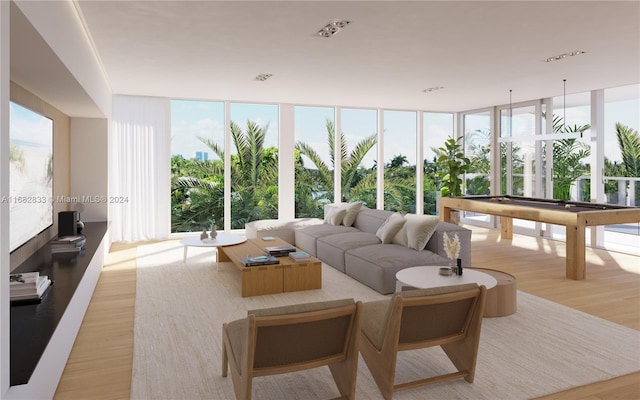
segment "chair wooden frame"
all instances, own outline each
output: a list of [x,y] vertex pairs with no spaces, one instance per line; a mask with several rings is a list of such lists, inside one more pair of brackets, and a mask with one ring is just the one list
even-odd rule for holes
[[[381,328],[385,330],[381,348],[377,348],[375,342],[362,331],[362,341],[360,345],[360,351],[371,373],[383,396],[387,400],[391,399],[395,391],[403,390],[462,377],[468,382],[473,382],[475,374],[475,369],[486,295],[486,289],[483,285],[472,289],[444,294],[422,296],[418,297],[404,297],[399,294],[394,295],[390,301],[388,313],[387,326]],[[411,308],[455,302],[468,299],[472,301],[464,320],[464,327],[460,332],[439,337],[433,337],[422,340],[401,342],[403,314],[406,310]],[[397,355],[399,351],[412,350],[440,345],[458,371],[446,374],[399,384],[395,384],[395,378]],[[447,319],[447,315],[442,315],[443,319]],[[404,321],[409,325],[411,321]],[[365,318],[367,318],[365,305]]]
[[[228,323],[223,323],[222,376],[226,377],[230,366],[236,399],[246,400],[251,399],[252,393],[252,379],[256,377],[288,373],[327,365],[341,395],[338,399],[354,399],[356,384],[361,317],[362,313],[362,302],[355,302],[348,305],[314,311],[268,316],[255,316],[250,313],[245,320],[241,320],[244,325],[242,332],[242,354],[234,354],[230,336]],[[344,321],[344,318],[349,318],[348,327],[344,332],[344,337],[339,338],[342,347],[341,351],[320,357],[313,357],[288,364],[277,363],[255,367],[257,360],[256,354],[260,336],[265,328],[274,327],[284,329],[299,328],[311,323],[324,320]],[[305,341],[304,327],[297,332],[302,333],[293,340]],[[269,351],[277,352],[284,349],[270,348]],[[259,361],[264,364],[265,360]]]

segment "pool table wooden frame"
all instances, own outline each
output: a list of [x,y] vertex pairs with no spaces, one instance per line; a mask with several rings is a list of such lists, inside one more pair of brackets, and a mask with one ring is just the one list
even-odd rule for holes
[[[615,206],[603,204],[576,202],[563,202],[545,199],[522,198],[517,196],[469,196],[465,197],[443,197],[439,199],[439,215],[441,220],[447,222],[451,221],[451,210],[471,211],[500,217],[501,235],[502,239],[513,239],[513,218],[528,220],[566,226],[566,275],[567,279],[582,280],[586,279],[585,240],[585,227],[590,226],[597,226],[636,222],[640,222],[640,208],[632,207]],[[557,209],[536,207],[534,203],[537,199],[542,203],[557,202]],[[574,211],[565,208],[565,204],[577,207],[588,205],[594,207],[602,207],[581,211]],[[532,204],[530,205],[513,204],[521,199]],[[487,200],[494,197],[495,201]]]

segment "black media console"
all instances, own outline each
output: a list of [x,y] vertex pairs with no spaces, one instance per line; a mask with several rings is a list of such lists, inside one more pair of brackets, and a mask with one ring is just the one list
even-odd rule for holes
[[45,293],[40,304],[18,305],[11,307],[10,324],[10,386],[27,384],[68,306],[90,263],[105,235],[108,227],[107,222],[86,222],[82,233],[86,236],[85,252],[81,254],[50,254],[50,248],[48,244],[44,245],[41,249],[19,266],[13,273],[37,271],[42,275],[46,275],[55,282]]

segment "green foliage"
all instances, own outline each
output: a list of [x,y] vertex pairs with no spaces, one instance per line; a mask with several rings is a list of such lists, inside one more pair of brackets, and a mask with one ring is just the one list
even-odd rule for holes
[[617,176],[634,177],[640,177],[640,135],[633,129],[620,123],[616,123],[616,135],[622,158],[622,175]]
[[[575,181],[581,176],[589,173],[589,167],[582,163],[582,160],[590,156],[590,147],[574,138],[562,138],[553,141],[553,197],[557,199],[570,200],[570,190]],[[554,133],[582,133],[591,128],[589,124],[584,125],[564,126],[562,117],[554,116],[552,121]]]
[[465,156],[461,142],[462,138],[454,139],[450,135],[442,147],[437,149],[437,157],[438,169],[437,173],[440,185],[440,195],[443,197],[462,196],[462,187],[464,184],[463,178],[464,173],[468,172],[471,164],[470,159]]
[[[277,218],[278,202],[277,178],[278,154],[276,148],[264,148],[264,141],[268,126],[262,127],[252,121],[247,121],[246,131],[234,122],[230,122],[231,136],[237,153],[231,156],[231,229],[242,229],[245,223],[258,219]],[[224,148],[208,139],[198,138],[220,159],[216,161],[208,161],[186,160],[179,156],[172,157],[172,231],[194,231],[209,227],[212,218],[223,227],[224,203],[224,163],[225,155]]]
[[[296,215],[306,217],[321,217],[323,213],[322,205],[333,202],[334,196],[334,168],[336,164],[335,131],[333,121],[326,120],[327,139],[329,146],[331,165],[327,165],[311,145],[303,142],[297,142],[295,146],[296,154]],[[372,194],[375,205],[375,194],[376,186],[375,173],[360,166],[367,153],[375,146],[377,139],[375,134],[362,139],[349,153],[344,133],[341,133],[341,147],[339,153],[339,161],[341,165],[341,192],[343,201],[365,201],[370,200]],[[312,162],[315,167],[303,165],[302,155],[306,156]],[[312,199],[307,198],[308,194]]]

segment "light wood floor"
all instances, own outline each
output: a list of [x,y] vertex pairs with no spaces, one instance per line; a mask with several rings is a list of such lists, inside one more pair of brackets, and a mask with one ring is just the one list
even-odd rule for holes
[[[512,274],[518,278],[518,289],[640,331],[640,257],[587,248],[587,279],[583,281],[565,280],[564,243],[517,235],[510,241],[501,241],[497,232],[473,227],[472,257],[474,266],[501,270]],[[129,399],[132,371],[136,244],[113,244],[56,393],[55,399]],[[540,398],[569,400],[578,399],[604,400],[613,399],[640,399],[640,371],[632,374],[550,395]]]

